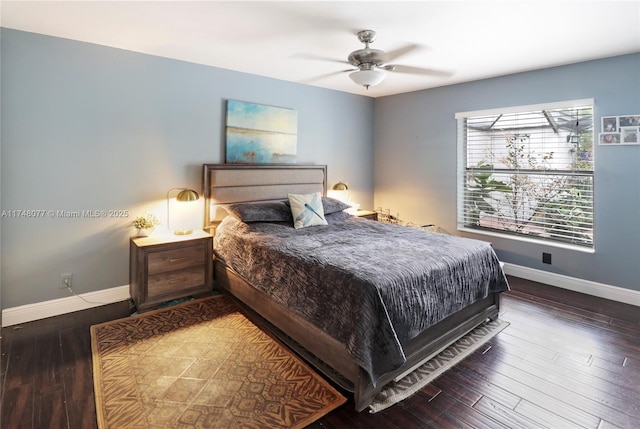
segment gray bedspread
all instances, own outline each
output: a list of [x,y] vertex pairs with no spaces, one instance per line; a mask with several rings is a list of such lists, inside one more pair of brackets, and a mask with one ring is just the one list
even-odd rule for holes
[[296,230],[290,224],[274,223],[244,223],[229,215],[217,228],[214,241],[214,254],[251,284],[325,331],[345,345],[357,363],[368,372],[374,385],[381,374],[399,368],[405,361],[402,345],[425,329],[466,306],[495,292],[507,291],[508,284],[493,249],[485,242],[352,217],[324,226],[316,226]]

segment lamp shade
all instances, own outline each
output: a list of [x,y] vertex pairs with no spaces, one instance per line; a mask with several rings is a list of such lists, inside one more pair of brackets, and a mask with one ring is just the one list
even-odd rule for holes
[[349,188],[346,182],[340,181],[333,186],[331,191],[328,192],[327,196],[341,201],[345,203],[350,204],[349,199],[350,201],[349,194]]
[[341,181],[335,184],[332,189],[335,191],[348,191],[349,188],[348,187],[347,183]]
[[[168,191],[167,196],[167,224],[168,228],[178,235],[187,235],[193,233],[193,219],[195,219],[195,211],[199,208],[192,203],[199,200],[199,195],[196,191],[186,188],[173,188]],[[179,191],[174,199],[179,203],[172,206],[171,201],[171,193]]]
[[349,77],[357,84],[363,86],[368,89],[370,86],[374,86],[382,82],[387,75],[382,71],[377,69],[364,69],[362,70],[358,70],[349,74]]
[[182,191],[177,194],[176,199],[178,201],[184,202],[191,201],[196,201],[200,198],[197,192],[193,190],[189,189],[183,189]]

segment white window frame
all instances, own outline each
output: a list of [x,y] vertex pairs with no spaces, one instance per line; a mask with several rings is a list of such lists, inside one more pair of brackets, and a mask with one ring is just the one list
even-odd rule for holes
[[[466,127],[464,122],[468,118],[505,114],[580,107],[585,106],[594,106],[594,99],[581,99],[575,100],[509,107],[503,108],[461,112],[454,114],[457,121],[457,217],[457,230],[471,233],[491,236],[520,241],[542,244],[548,246],[571,249],[591,253],[595,252],[595,215],[594,211],[592,224],[593,236],[591,245],[578,244],[525,234],[509,232],[480,227],[470,227],[465,224],[465,176],[467,172]],[[595,212],[595,184],[593,184],[592,208]],[[592,181],[595,181],[595,162],[591,171],[585,171],[592,176]],[[593,112],[593,127],[592,132],[595,137],[595,112]],[[595,156],[595,141],[591,154]]]

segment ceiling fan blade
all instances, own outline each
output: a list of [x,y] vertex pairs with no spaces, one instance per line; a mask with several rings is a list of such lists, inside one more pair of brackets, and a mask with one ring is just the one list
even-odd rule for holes
[[400,73],[417,74],[434,76],[449,77],[453,75],[453,72],[432,69],[401,65],[387,65],[385,69],[395,72]]
[[415,44],[408,44],[404,46],[385,53],[386,62],[390,62],[415,50],[420,48],[420,46]]
[[351,72],[356,70],[358,69],[347,69],[345,70],[341,70],[328,73],[311,77],[311,78],[304,79],[299,82],[303,83],[311,83],[319,81],[328,78],[347,72]]
[[333,62],[336,63],[349,64],[348,62],[344,60],[340,60],[333,58],[325,57],[320,55],[312,54],[297,53],[292,55],[291,56],[290,58],[310,60],[325,61]]

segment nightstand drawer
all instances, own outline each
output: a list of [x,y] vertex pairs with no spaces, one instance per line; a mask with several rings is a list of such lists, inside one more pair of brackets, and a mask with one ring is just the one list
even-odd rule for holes
[[195,266],[204,267],[206,251],[204,244],[188,247],[154,252],[150,252],[148,258],[148,274],[150,277],[153,275]]
[[148,280],[148,298],[152,298],[172,293],[176,291],[186,290],[190,288],[205,284],[205,270],[203,265],[199,267],[194,267],[181,270],[149,275]]
[[130,239],[130,267],[129,271],[130,285],[130,294],[139,313],[156,308],[164,302],[186,297],[199,297],[211,295],[213,282],[213,273],[212,236],[202,231],[197,231],[189,235],[163,236],[136,238]]

